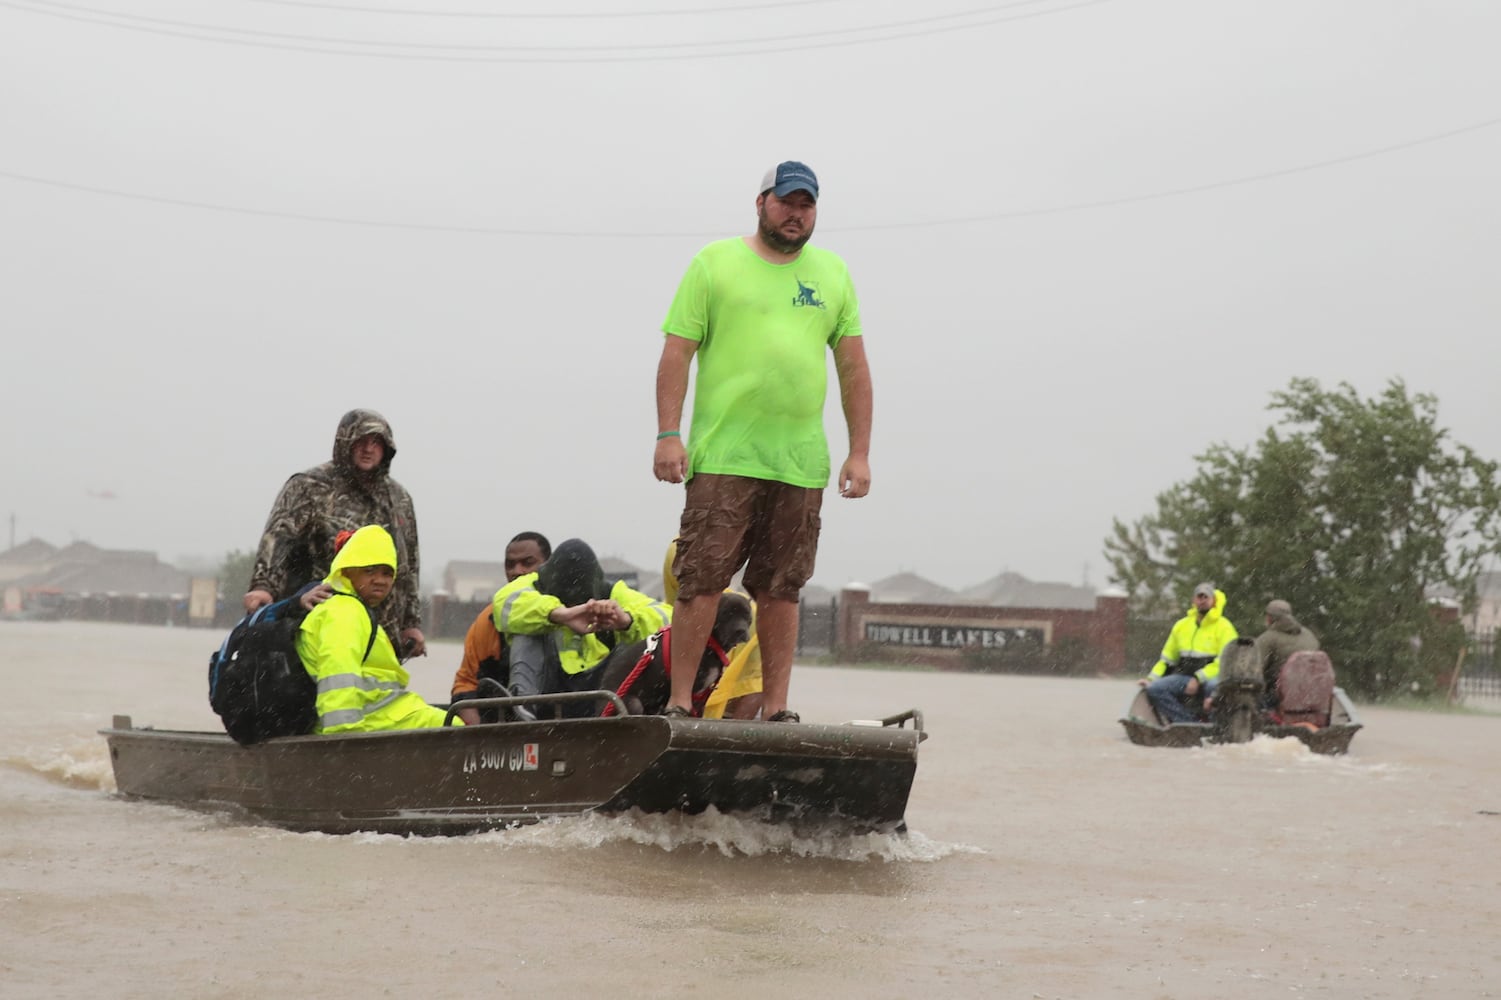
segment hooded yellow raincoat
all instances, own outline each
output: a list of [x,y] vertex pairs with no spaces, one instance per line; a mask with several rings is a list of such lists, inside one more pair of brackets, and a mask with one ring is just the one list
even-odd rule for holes
[[1239,636],[1233,624],[1223,616],[1226,599],[1224,592],[1216,589],[1214,605],[1200,619],[1198,609],[1190,606],[1187,614],[1176,622],[1162,651],[1160,661],[1152,667],[1151,676],[1162,677],[1178,664],[1180,657],[1209,658],[1209,662],[1193,672],[1201,684],[1219,676],[1219,655],[1224,648]]
[[384,628],[377,628],[371,610],[357,597],[345,569],[384,565],[396,570],[396,547],[390,534],[380,525],[366,525],[354,533],[335,557],[325,582],[337,593],[313,609],[302,622],[297,643],[299,657],[317,685],[316,709],[319,717],[314,733],[325,733],[438,727],[444,724],[445,712],[427,704],[420,696],[405,689],[411,677],[402,666]]

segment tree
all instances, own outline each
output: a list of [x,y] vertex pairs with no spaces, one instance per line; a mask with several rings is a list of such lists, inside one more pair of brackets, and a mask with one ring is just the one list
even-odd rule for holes
[[237,602],[240,597],[248,591],[256,556],[254,552],[247,553],[235,550],[227,553],[218,570],[218,584],[220,593],[232,603]]
[[1403,381],[1393,380],[1380,395],[1363,400],[1348,383],[1326,391],[1315,379],[1297,378],[1268,405],[1280,418],[1251,450],[1215,444],[1199,457],[1197,475],[1157,496],[1157,512],[1129,526],[1116,519],[1104,546],[1114,582],[1126,589],[1136,614],[1159,614],[1181,608],[1196,581],[1215,580],[1227,594],[1227,612],[1244,635],[1260,633],[1264,603],[1275,596],[1290,601],[1298,618],[1320,635],[1345,688],[1374,698],[1432,686],[1438,670],[1451,668],[1463,638],[1458,625],[1436,613],[1434,594],[1448,592],[1468,611],[1475,605],[1477,576],[1486,560],[1501,550],[1501,496],[1496,463],[1482,459],[1437,425],[1437,400],[1429,394],[1409,395]]

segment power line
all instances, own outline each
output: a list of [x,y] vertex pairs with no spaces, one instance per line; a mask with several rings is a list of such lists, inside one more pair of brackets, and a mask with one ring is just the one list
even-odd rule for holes
[[[73,191],[134,201],[249,216],[325,224],[408,231],[514,237],[545,237],[575,239],[712,238],[721,234],[692,231],[637,231],[538,230],[507,227],[466,226],[364,219],[235,206],[211,202],[138,193],[99,186],[80,184],[0,169],[0,178]],[[1200,193],[1325,169],[1437,142],[1501,125],[1501,116],[1468,125],[1335,158],[1228,179],[1131,196],[951,218],[901,222],[827,226],[825,232],[865,232],[925,228],[1002,221],[1119,206]]]
[[[1040,17],[1103,4],[1113,0],[1081,0],[1070,5],[1018,14],[978,17],[984,13],[1053,2],[1049,0],[1019,0],[966,11],[876,25],[748,39],[613,46],[487,46],[367,41],[236,28],[121,13],[49,0],[0,0],[0,7],[56,18],[147,34],[250,47],[323,54],[426,61],[521,63],[639,62],[745,56],[884,43]],[[789,43],[866,32],[890,32],[901,27],[914,29],[868,38],[848,38],[773,47],[773,43]],[[383,50],[435,50],[479,54],[445,55],[427,52],[381,51]],[[971,18],[962,24],[916,27],[959,18]],[[658,54],[666,50],[694,48],[707,50]],[[512,53],[503,57],[486,57],[483,53]],[[740,47],[735,50],[706,51],[715,48]],[[364,48],[329,48],[330,44]],[[547,53],[575,53],[569,58]]]
[[[555,53],[578,52],[614,52],[733,45],[745,46],[799,41],[805,39],[891,30],[973,17],[1001,10],[1049,3],[1053,0],[1019,0],[956,12],[887,23],[784,35],[716,41],[701,41],[620,45],[516,46],[466,45],[378,41],[266,31],[124,13],[53,0],[24,0],[35,13],[51,14],[55,10],[97,16],[121,22],[120,26],[135,22],[187,30],[218,32],[224,34],[312,43],[404,49],[510,53],[541,52]],[[974,26],[972,22],[958,27]]]
[[648,233],[615,231],[558,231],[416,223],[329,216],[280,210],[250,208],[196,200],[153,195],[63,181],[1,170],[0,177],[67,190],[148,203],[258,217],[327,224],[410,231],[502,236],[582,238],[623,238],[632,237],[665,238],[700,237],[706,234],[690,232],[664,232]]
[[1017,219],[1128,205],[1223,189],[1325,169],[1442,141],[1462,135],[1501,125],[1501,116],[1446,131],[1395,143],[1360,152],[1295,166],[1150,193],[1033,209],[1027,209],[917,222],[845,226],[839,227],[840,231],[856,231],[922,228]]
[[468,19],[539,20],[605,20],[662,17],[690,17],[766,11],[775,9],[810,7],[828,4],[853,3],[859,0],[771,0],[767,2],[708,8],[684,8],[626,11],[576,12],[524,12],[429,10],[333,4],[298,0],[240,0],[244,2],[299,9],[367,14]]

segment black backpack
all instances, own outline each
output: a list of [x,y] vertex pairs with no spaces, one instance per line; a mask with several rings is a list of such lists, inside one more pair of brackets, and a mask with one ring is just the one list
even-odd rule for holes
[[[209,668],[209,698],[212,709],[221,717],[227,733],[239,744],[248,745],[275,737],[301,735],[311,732],[317,722],[316,685],[298,655],[296,644],[300,625],[308,613],[299,603],[303,590],[293,596],[255,610],[235,625],[218,651],[211,654]],[[364,657],[368,657],[375,640],[374,617]]]

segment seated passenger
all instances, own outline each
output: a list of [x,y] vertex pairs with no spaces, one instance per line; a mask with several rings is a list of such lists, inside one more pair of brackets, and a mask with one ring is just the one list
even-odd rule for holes
[[[545,564],[536,572],[517,578],[496,593],[493,605],[494,624],[510,651],[511,689],[518,697],[594,688],[594,670],[601,665],[614,645],[644,639],[670,624],[671,608],[618,581],[608,586],[593,550],[581,540],[571,539],[560,544]],[[592,715],[598,707],[580,703],[564,713],[571,716]]]
[[1147,697],[1159,716],[1168,724],[1199,721],[1202,717],[1201,706],[1205,685],[1214,680],[1219,674],[1218,658],[1224,647],[1238,637],[1236,629],[1223,614],[1226,596],[1207,581],[1198,585],[1194,591],[1193,604],[1185,616],[1174,624],[1158,662],[1147,677],[1138,682],[1146,688]]
[[[509,656],[502,636],[495,626],[492,606],[486,605],[465,634],[463,656],[451,688],[451,702],[455,704],[465,700],[496,695],[494,691],[480,692],[480,679],[491,679],[508,688],[510,684]],[[504,568],[508,583],[537,570],[551,556],[551,545],[547,538],[538,532],[521,532],[509,542],[505,551]],[[500,722],[500,712],[494,709],[479,710],[461,707],[456,714],[467,724],[473,725],[482,722]]]
[[1295,652],[1319,650],[1321,645],[1317,637],[1294,617],[1290,604],[1284,600],[1278,599],[1270,602],[1265,609],[1266,630],[1255,639],[1256,655],[1262,666],[1265,685],[1262,707],[1267,710],[1275,710],[1278,706],[1278,681],[1283,665]]
[[325,581],[332,589],[332,596],[312,609],[301,624],[297,642],[298,655],[317,686],[315,733],[325,733],[437,727],[443,726],[446,712],[428,705],[420,696],[405,689],[410,677],[400,662],[385,629],[378,627],[374,610],[391,595],[397,574],[397,551],[391,535],[380,525],[367,525],[357,530],[337,552]]

